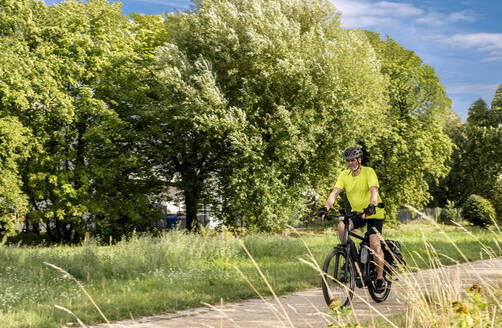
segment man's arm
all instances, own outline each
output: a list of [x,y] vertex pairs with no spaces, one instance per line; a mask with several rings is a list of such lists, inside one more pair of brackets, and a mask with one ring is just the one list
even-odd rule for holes
[[320,210],[318,216],[322,219],[320,220],[324,220],[325,216],[328,212],[329,208],[331,207],[342,190],[336,187],[335,187],[331,193],[330,194],[327,200],[326,199],[325,207]]
[[335,187],[330,194],[326,201],[325,206],[326,207],[321,208],[317,216],[321,218],[321,220],[324,220],[325,216],[328,212],[330,207],[332,206],[336,199],[339,194],[341,193],[342,189]]
[[329,210],[336,200],[338,196],[342,191],[342,189],[335,187],[330,194],[326,201],[325,206],[328,210]]
[[370,204],[376,205],[378,198],[378,187],[374,186],[369,187],[371,195],[370,198]]
[[363,218],[365,218],[370,215],[375,214],[375,208],[378,198],[378,187],[374,186],[372,186],[368,189],[370,189],[370,203],[367,208],[366,208],[362,211],[366,214],[363,214]]

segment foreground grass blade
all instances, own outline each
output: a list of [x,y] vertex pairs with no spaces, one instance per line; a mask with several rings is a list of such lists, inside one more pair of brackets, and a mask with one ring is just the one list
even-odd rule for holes
[[282,310],[291,327],[294,328],[294,326],[285,309],[274,291],[268,281],[264,275],[256,262],[245,246],[241,239],[239,241],[242,247],[243,248],[262,278],[273,295],[273,296],[275,300]]
[[79,287],[89,299],[98,311],[107,324],[110,324],[109,320],[108,320],[104,314],[98,306],[93,299],[88,293],[82,284],[73,276],[69,273],[63,269],[53,264],[46,262],[42,262],[46,265],[58,271],[71,278]]

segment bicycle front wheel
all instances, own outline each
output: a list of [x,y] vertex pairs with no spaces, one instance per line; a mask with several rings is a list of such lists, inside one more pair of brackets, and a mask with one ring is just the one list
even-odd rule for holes
[[322,287],[325,300],[328,306],[333,306],[339,304],[340,307],[347,306],[351,301],[355,287],[355,271],[350,256],[347,256],[346,250],[341,248],[336,248],[328,254],[323,266],[323,272]]

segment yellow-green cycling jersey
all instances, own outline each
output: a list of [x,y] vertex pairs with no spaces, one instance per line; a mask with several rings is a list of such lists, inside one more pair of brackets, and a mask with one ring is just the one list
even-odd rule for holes
[[[338,177],[335,187],[345,191],[349,202],[353,211],[361,212],[369,205],[370,201],[371,193],[369,188],[374,186],[379,187],[378,179],[373,169],[369,167],[361,166],[360,174],[355,177],[352,176],[351,170],[347,169]],[[367,218],[380,219],[384,219],[384,209],[376,207],[376,214],[367,217]],[[378,195],[377,204],[381,202],[380,195]]]

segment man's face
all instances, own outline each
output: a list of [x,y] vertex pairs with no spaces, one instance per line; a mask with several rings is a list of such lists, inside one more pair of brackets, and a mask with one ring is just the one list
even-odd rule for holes
[[359,165],[358,160],[359,159],[353,159],[351,160],[346,160],[346,162],[347,168],[353,171],[357,170]]

